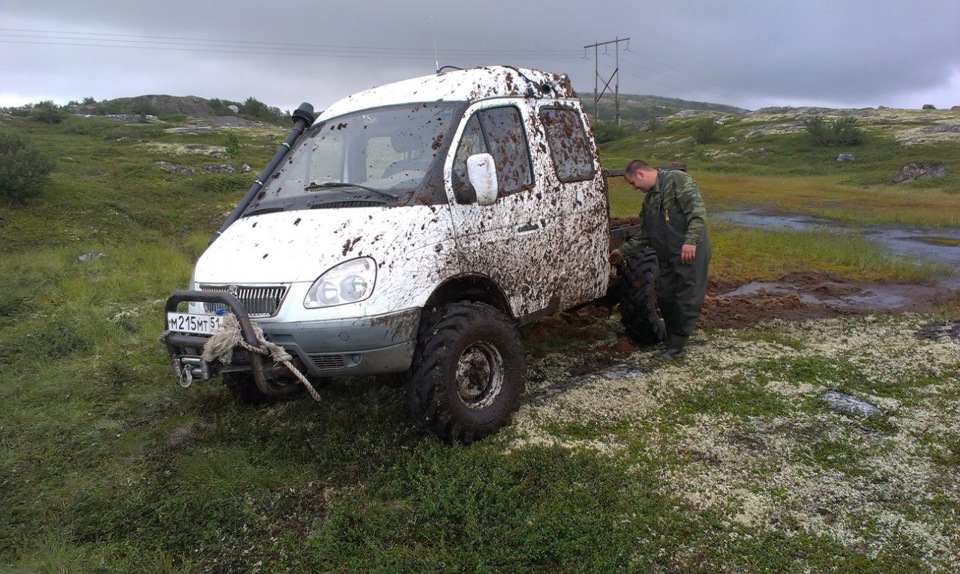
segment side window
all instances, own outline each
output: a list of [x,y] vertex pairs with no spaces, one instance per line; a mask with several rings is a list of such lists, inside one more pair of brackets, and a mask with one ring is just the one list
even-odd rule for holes
[[469,156],[479,153],[490,153],[497,167],[499,194],[502,197],[530,189],[533,179],[526,136],[519,110],[511,105],[477,111],[468,121],[456,153],[452,173],[452,183],[458,202],[467,203],[475,201],[475,192],[469,182],[466,171],[466,161]]
[[584,126],[579,115],[575,110],[556,108],[545,108],[540,111],[540,118],[543,123],[556,174],[560,182],[567,183],[592,179],[594,175],[594,163],[590,143]]
[[452,184],[458,203],[472,203],[476,201],[476,193],[469,181],[467,173],[467,157],[479,153],[486,153],[487,149],[480,126],[478,114],[474,114],[468,121],[457,149],[452,170]]

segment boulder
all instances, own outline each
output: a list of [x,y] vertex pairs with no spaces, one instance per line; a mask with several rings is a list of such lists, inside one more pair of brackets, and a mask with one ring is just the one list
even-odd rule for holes
[[210,172],[214,173],[225,174],[232,174],[236,172],[232,165],[228,164],[222,164],[218,165],[203,166],[203,169]]
[[830,409],[836,413],[849,416],[864,417],[880,417],[883,413],[878,407],[870,403],[835,389],[830,389],[820,395],[821,400],[825,401]]
[[77,261],[82,263],[106,257],[106,254],[102,252],[92,252],[83,254],[77,257]]
[[195,172],[194,168],[187,166],[172,163],[160,160],[156,162],[162,169],[168,172],[189,175],[193,175]]
[[922,107],[923,110],[936,110],[937,108],[932,104],[924,104]]
[[920,131],[927,133],[960,133],[960,124],[938,124],[936,125],[923,127]]
[[854,161],[855,159],[855,155],[851,153],[840,153],[837,158],[838,163],[839,162],[845,162]]
[[893,178],[893,183],[908,183],[920,178],[941,178],[946,176],[946,171],[943,164],[935,163],[911,163],[903,166],[897,170]]

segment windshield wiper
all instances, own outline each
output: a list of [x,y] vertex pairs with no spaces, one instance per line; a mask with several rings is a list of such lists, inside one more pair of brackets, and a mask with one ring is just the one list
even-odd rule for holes
[[275,207],[267,207],[254,209],[244,213],[242,216],[245,217],[264,214],[268,213],[281,212],[286,210],[285,206],[277,206]]
[[394,199],[398,199],[399,196],[386,191],[356,183],[336,182],[326,182],[322,183],[315,183],[305,187],[305,191],[313,191],[318,189],[337,188],[345,188],[354,187],[382,195]]

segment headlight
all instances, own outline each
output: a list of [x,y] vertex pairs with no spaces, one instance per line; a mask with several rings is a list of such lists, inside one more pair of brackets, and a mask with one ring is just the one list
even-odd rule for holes
[[345,262],[334,267],[323,274],[311,285],[304,299],[304,307],[309,308],[320,308],[362,301],[372,294],[376,279],[376,262],[371,258],[365,257]]

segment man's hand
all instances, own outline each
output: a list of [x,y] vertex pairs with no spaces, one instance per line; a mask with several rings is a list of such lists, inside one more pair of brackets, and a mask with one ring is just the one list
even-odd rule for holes
[[623,258],[623,256],[619,249],[615,249],[609,253],[609,260],[611,264],[615,265],[620,262]]
[[684,263],[688,263],[692,262],[695,258],[696,254],[696,245],[692,244],[683,244],[681,252],[681,261]]

